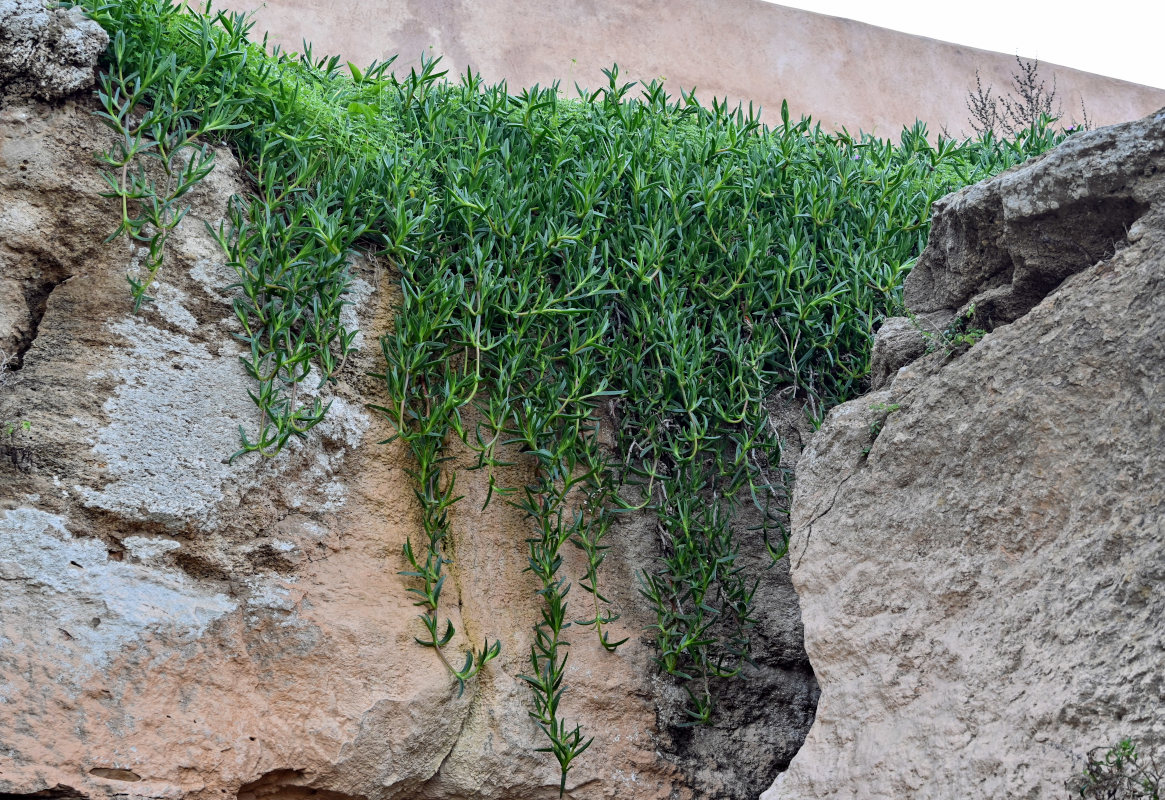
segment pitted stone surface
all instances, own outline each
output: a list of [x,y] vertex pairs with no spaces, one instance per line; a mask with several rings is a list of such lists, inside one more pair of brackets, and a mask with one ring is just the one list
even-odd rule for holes
[[86,17],[81,8],[51,8],[40,0],[0,0],[0,97],[34,97],[44,100],[52,100],[91,86],[95,78],[94,69],[100,56],[108,45],[109,37],[99,25]]

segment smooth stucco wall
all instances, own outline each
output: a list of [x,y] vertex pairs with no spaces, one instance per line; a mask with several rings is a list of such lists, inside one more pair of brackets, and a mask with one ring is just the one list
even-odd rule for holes
[[[288,49],[300,50],[303,39],[313,43],[315,54],[335,53],[360,64],[399,53],[398,67],[416,64],[422,51],[442,55],[452,77],[470,65],[490,82],[507,79],[513,88],[559,81],[572,95],[574,82],[592,88],[606,83],[600,69],[617,62],[627,79],[666,77],[671,94],[695,86],[702,100],[715,96],[762,104],[767,120],[776,120],[782,99],[787,99],[794,117],[808,113],[828,127],[891,135],[920,117],[935,131],[944,127],[953,134],[968,131],[967,95],[979,68],[986,84],[1006,88],[1016,67],[1015,56],[974,49],[754,0],[572,0],[283,0],[226,0],[225,7],[256,12],[257,27]],[[1049,86],[1054,75],[1066,120],[1079,116],[1081,95],[1095,123],[1105,124],[1137,118],[1165,106],[1165,91],[1052,65],[1040,66]]]

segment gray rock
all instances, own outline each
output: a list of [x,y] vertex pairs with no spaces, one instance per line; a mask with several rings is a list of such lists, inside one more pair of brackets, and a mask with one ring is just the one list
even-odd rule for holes
[[934,313],[909,317],[895,317],[885,320],[875,335],[871,359],[870,377],[872,390],[881,389],[903,367],[917,359],[940,344],[941,335],[952,319],[952,313],[939,311]]
[[1021,165],[979,184],[968,187],[936,202],[929,244],[905,282],[904,300],[914,313],[961,310],[973,303],[980,328],[1017,320],[1068,276],[1109,258],[1123,244],[1127,232],[1165,187],[1165,114],[1164,110],[1138,121],[1079,134],[1036,161]]
[[94,84],[94,65],[109,43],[109,37],[97,23],[87,18],[79,7],[50,9],[40,0],[0,0],[0,97],[34,97],[45,100],[59,98]]
[[[763,798],[844,798],[1063,797],[1089,751],[1131,736],[1149,753],[1165,750],[1165,626],[1165,327],[1165,113],[1150,118],[1075,138],[1043,159],[949,198],[940,207],[931,245],[908,289],[915,310],[953,308],[997,290],[1004,319],[1012,318],[955,359],[939,352],[908,365],[883,391],[834,408],[798,465],[793,510],[792,576],[802,603],[807,649],[823,694],[807,743]],[[1124,238],[1128,240],[1112,255],[1112,237]]]
[[[0,371],[14,365],[15,356],[20,344],[30,333],[31,315],[19,282],[6,278],[0,278]],[[0,259],[0,270],[5,267],[4,261]]]

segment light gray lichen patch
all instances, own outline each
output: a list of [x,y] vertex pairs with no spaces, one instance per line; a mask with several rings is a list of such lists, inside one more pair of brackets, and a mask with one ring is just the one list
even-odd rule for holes
[[328,413],[320,424],[316,428],[322,436],[342,443],[350,449],[359,446],[370,424],[367,413],[358,405],[338,396],[332,400]]
[[[254,439],[258,413],[247,394],[251,384],[239,364],[239,346],[226,338],[205,344],[157,328],[134,316],[110,323],[110,329],[126,338],[128,347],[112,349],[107,368],[89,377],[116,377],[119,385],[102,407],[109,422],[94,433],[93,457],[102,468],[103,486],[79,485],[73,487],[86,506],[104,509],[132,521],[150,521],[176,527],[194,525],[211,530],[219,524],[219,510],[237,506],[242,496],[264,483],[275,486],[291,509],[330,512],[344,504],[347,489],[335,476],[347,450],[359,446],[369,426],[368,416],[356,403],[333,397],[328,413],[306,441],[292,439],[278,459],[256,461],[255,455],[228,462],[238,449],[240,426]],[[302,396],[309,400],[320,393],[318,374],[313,370],[303,385]],[[321,438],[343,446],[326,452],[316,444]]]
[[227,462],[238,447],[238,428],[256,415],[247,394],[247,380],[236,359],[210,353],[205,345],[162,330],[132,317],[112,323],[109,328],[128,339],[130,347],[114,349],[113,364],[99,375],[121,379],[118,388],[102,407],[110,422],[98,431],[93,451],[105,465],[106,475],[113,479],[100,489],[84,486],[75,487],[87,506],[105,509],[133,519],[168,523],[205,520],[223,498],[223,486],[252,483],[254,468]]
[[362,349],[365,341],[364,333],[356,310],[365,306],[373,291],[372,285],[358,277],[352,280],[348,288],[348,301],[342,308],[339,320],[347,331],[357,330],[352,342],[352,349],[358,351]]
[[133,560],[139,563],[151,563],[160,561],[164,558],[165,554],[181,548],[181,544],[173,540],[154,537],[140,536],[130,536],[122,539],[121,543],[128,552]]
[[197,320],[185,307],[183,303],[186,298],[185,293],[170,284],[160,284],[154,292],[154,300],[149,307],[160,314],[162,318],[172,325],[186,332],[194,332],[198,326]]
[[66,519],[37,509],[20,508],[0,513],[0,637],[8,640],[0,654],[0,699],[4,694],[4,676],[27,657],[60,670],[59,677],[79,682],[138,641],[158,636],[178,645],[202,636],[210,624],[238,608],[229,596],[205,587],[177,569],[112,561],[102,541],[75,537],[68,531]]

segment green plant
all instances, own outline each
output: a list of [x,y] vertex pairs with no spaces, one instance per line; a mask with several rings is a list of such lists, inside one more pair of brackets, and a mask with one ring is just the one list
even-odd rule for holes
[[179,65],[175,54],[148,48],[142,50],[140,58],[132,62],[126,57],[127,39],[125,31],[115,31],[111,45],[112,69],[101,73],[97,95],[103,108],[96,114],[117,136],[109,150],[99,155],[99,160],[113,169],[102,173],[111,190],[105,195],[119,200],[121,222],[106,240],[111,241],[124,234],[134,240],[146,243],[145,278],[139,279],[127,273],[136,312],[147,298],[147,292],[162,264],[166,240],[188,210],[178,203],[214,166],[214,154],[204,137],[240,126],[234,123],[240,112],[241,100],[223,93],[207,104],[194,94],[199,74],[191,66]]
[[959,352],[975,345],[982,337],[986,335],[986,331],[978,328],[969,328],[961,332],[953,332],[947,340],[948,352]]
[[972,302],[963,312],[956,316],[940,334],[932,339],[928,353],[941,346],[948,357],[959,354],[974,346],[988,331],[972,326],[976,317],[976,308]]
[[[138,107],[159,106],[194,132],[216,108],[208,132],[236,149],[254,192],[236,201],[217,235],[238,277],[235,305],[260,424],[239,451],[272,455],[323,419],[328,405],[301,383],[329,381],[350,348],[352,334],[339,322],[348,287],[347,257],[359,249],[386,263],[402,289],[393,327],[381,336],[383,399],[375,404],[411,455],[422,528],[404,547],[405,577],[417,600],[425,645],[455,678],[459,692],[498,652],[498,643],[469,650],[461,667],[444,652],[456,635],[439,604],[451,557],[457,492],[450,445],[469,446],[489,493],[526,515],[527,569],[535,576],[540,614],[524,680],[565,793],[568,770],[592,740],[569,717],[566,666],[572,630],[589,629],[603,648],[614,650],[617,618],[603,591],[603,563],[614,515],[644,508],[657,516],[661,542],[658,562],[639,576],[640,588],[654,608],[658,665],[687,690],[689,725],[713,721],[716,693],[748,670],[755,622],[752,604],[759,576],[745,570],[734,520],[745,503],[759,508],[757,537],[777,559],[786,550],[774,475],[781,453],[764,404],[777,392],[805,403],[811,418],[863,390],[872,328],[900,299],[900,285],[926,240],[931,202],[954,189],[1043,151],[1063,137],[1037,125],[1011,139],[930,140],[921,122],[893,141],[825,132],[806,118],[763,127],[754,112],[668,95],[657,81],[640,87],[608,69],[606,85],[568,100],[556,86],[512,92],[469,71],[452,83],[432,58],[396,76],[385,62],[363,69],[310,54],[269,53],[246,38],[251,25],[240,15],[188,10],[167,0],[87,1],[83,6],[124,44],[111,52],[112,94],[162,65],[162,74],[139,93]],[[563,553],[568,542],[586,556],[580,576],[565,575]],[[585,593],[585,613],[567,605],[573,578]],[[499,476],[519,465],[528,478],[508,485]],[[613,427],[614,448],[600,446],[604,426]],[[172,210],[157,217],[163,229],[178,216]],[[164,200],[175,193],[163,182],[155,193]]]
[[[440,598],[445,579],[444,567],[450,563],[445,552],[445,542],[449,533],[449,511],[461,498],[454,495],[456,475],[443,469],[442,448],[453,426],[460,426],[458,415],[472,378],[464,375],[459,381],[430,388],[417,378],[428,371],[438,370],[445,364],[429,345],[435,338],[436,329],[453,300],[450,296],[417,298],[438,312],[430,319],[418,320],[419,327],[411,331],[399,324],[396,333],[382,338],[381,345],[388,368],[383,374],[373,376],[389,384],[401,401],[390,406],[371,406],[394,423],[397,433],[387,442],[400,437],[408,446],[417,467],[409,473],[417,484],[416,494],[422,508],[422,525],[426,541],[423,553],[418,553],[410,537],[404,546],[404,557],[412,568],[399,574],[420,580],[421,588],[411,587],[407,590],[421,598],[414,604],[425,609],[420,616],[429,638],[415,638],[419,644],[434,649],[442,663],[457,681],[459,695],[463,693],[466,683],[500,652],[500,642],[484,643],[480,650],[470,649],[461,668],[454,667],[442,649],[450,643],[456,631],[450,620],[445,620],[445,630],[440,634]],[[427,414],[414,413],[406,403],[411,393],[419,393]],[[400,344],[403,340],[411,341],[413,346],[393,348],[390,343]],[[393,380],[402,380],[404,385],[392,385]]]
[[17,430],[20,430],[27,433],[31,430],[31,422],[27,420],[22,420],[18,421],[9,421],[3,425],[4,435],[10,438],[14,436]]
[[913,314],[907,310],[904,312],[914,327],[926,341],[926,354],[942,351],[948,358],[961,354],[975,345],[989,332],[985,329],[972,326],[977,319],[976,305],[972,303],[948,323],[941,331],[925,325]]
[[[250,394],[260,413],[254,442],[240,429],[243,453],[277,454],[291,437],[303,437],[328,411],[318,396],[305,404],[301,384],[315,373],[321,387],[344,360],[355,334],[339,322],[348,284],[347,257],[363,230],[353,216],[357,206],[369,202],[361,172],[376,168],[351,140],[361,123],[337,120],[343,112],[331,111],[318,86],[316,70],[335,70],[335,62],[319,65],[278,54],[270,56],[247,39],[250,26],[241,15],[187,12],[183,7],[158,0],[88,4],[86,10],[113,33],[109,69],[102,74],[98,94],[103,109],[97,114],[118,136],[99,160],[114,169],[103,174],[121,208],[121,223],[109,239],[125,234],[147,245],[144,279],[129,276],[136,311],[162,265],[166,240],[186,213],[179,201],[213,168],[214,155],[207,138],[223,137],[237,146],[256,187],[254,196],[233,202],[227,224],[215,232],[239,278],[234,306],[247,352],[242,361],[259,388]],[[352,154],[333,150],[337,142],[348,144]],[[387,64],[361,75],[375,78]]]
[[11,420],[0,423],[0,455],[5,456],[19,471],[26,472],[31,470],[33,462],[33,454],[27,434],[32,430],[32,423],[26,419],[21,420]]
[[1102,798],[1106,800],[1160,800],[1163,774],[1153,757],[1143,755],[1130,739],[1124,739],[1110,748],[1097,747],[1089,752],[1086,765],[1082,774],[1068,783],[1073,796],[1081,798]]
[[881,403],[870,405],[870,410],[880,413],[878,417],[875,421],[870,423],[869,430],[871,441],[876,439],[880,433],[887,417],[891,414],[901,409],[901,405],[896,403],[887,404]]

